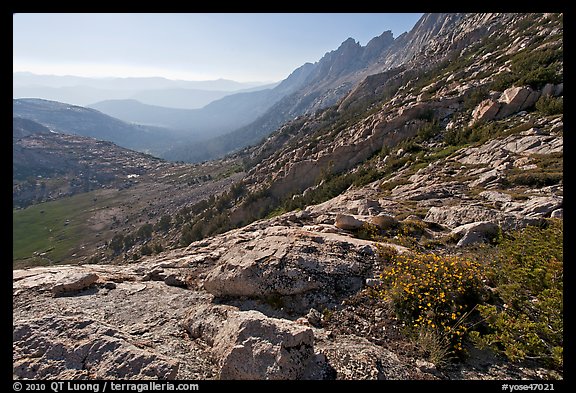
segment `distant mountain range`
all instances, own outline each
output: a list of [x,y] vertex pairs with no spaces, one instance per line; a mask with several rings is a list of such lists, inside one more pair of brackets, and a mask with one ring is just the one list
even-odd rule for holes
[[[226,134],[251,123],[266,113],[273,105],[284,97],[295,92],[301,88],[308,74],[312,68],[312,64],[308,63],[293,72],[290,76],[273,88],[265,89],[249,92],[239,92],[214,101],[200,109],[178,109],[147,105],[135,100],[107,100],[88,106],[106,114],[128,122],[164,127],[187,131],[187,135],[191,136],[194,140],[215,138],[221,135]],[[166,157],[171,159],[170,152]],[[186,156],[183,161],[189,161]]]
[[144,78],[92,78],[72,76],[38,75],[26,72],[14,72],[13,77],[13,98],[39,98],[84,106],[111,99],[134,99],[149,105],[188,109],[200,108],[213,101],[236,92],[249,92],[274,87],[276,83],[258,82],[247,82],[243,83],[230,80],[221,79],[210,81],[194,81],[172,80],[158,77]]
[[[375,70],[384,58],[395,41],[390,30],[385,32],[369,41],[366,46],[362,46],[350,37],[342,43],[338,49],[327,53],[316,64],[307,63],[296,70],[273,90],[283,91],[282,98],[272,103],[267,111],[250,123],[239,127],[230,133],[193,145],[180,145],[162,155],[165,159],[195,162],[216,158],[247,146],[256,144],[284,123],[300,115],[314,112],[335,104],[351,90],[353,86]],[[286,84],[290,87],[289,91],[281,90]]]
[[238,93],[223,97],[199,109],[189,109],[169,108],[160,106],[148,105],[136,100],[108,100],[96,103],[89,107],[127,122],[171,128],[179,130],[185,130],[191,138],[209,139],[230,132],[253,121],[260,116],[282,97],[269,89],[246,93]]
[[[175,131],[163,128],[130,124],[104,114],[96,110],[53,101],[38,99],[14,99],[13,104],[13,116],[22,118],[25,120],[18,120],[19,124],[27,119],[36,122],[53,131],[74,135],[78,135],[113,142],[125,148],[157,155],[182,141],[182,137]],[[30,129],[28,124],[26,130]]]
[[[190,152],[199,141],[218,137],[249,124],[264,114],[279,100],[301,88],[312,64],[305,64],[274,88],[232,94],[215,101],[200,109],[179,109],[144,104],[135,100],[109,100],[97,103],[88,108],[55,101],[32,98],[14,99],[13,116],[27,118],[64,133],[87,136],[116,143],[121,146],[172,160],[179,160],[178,156],[170,152],[177,151],[177,146],[186,146],[186,151]],[[182,157],[181,161],[190,161],[191,156],[200,157],[201,155],[187,154]]]

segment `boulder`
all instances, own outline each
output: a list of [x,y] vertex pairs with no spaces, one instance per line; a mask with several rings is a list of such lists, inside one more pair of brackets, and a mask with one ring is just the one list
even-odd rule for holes
[[501,108],[497,115],[497,118],[502,119],[522,110],[530,108],[535,104],[539,97],[540,93],[531,89],[531,88],[527,86],[521,87],[511,87],[505,90],[497,101],[502,104]]
[[233,379],[237,380],[252,379],[258,380],[267,379],[325,379],[327,366],[325,357],[314,352],[314,335],[308,324],[321,325],[321,315],[316,309],[310,309],[306,318],[299,318],[300,323],[278,318],[271,318],[257,311],[241,311],[233,306],[207,304],[193,307],[181,323],[193,339],[202,338],[210,347],[218,366],[220,379]]
[[453,234],[462,236],[457,245],[457,247],[463,247],[472,244],[485,241],[496,235],[499,229],[499,225],[488,221],[480,221],[462,225],[453,229],[451,233]]
[[[283,226],[276,231],[276,227],[272,227],[250,240],[229,246],[214,266],[206,274],[203,284],[204,289],[217,297],[242,296],[263,298],[269,296],[299,296],[322,292],[323,296],[339,296],[356,291],[362,287],[364,277],[370,268],[374,256],[367,253],[365,246],[371,243],[341,235],[326,233],[311,233],[296,229],[288,230]],[[347,258],[341,258],[344,253]],[[310,304],[307,309],[315,305]]]
[[212,349],[220,368],[220,379],[247,380],[279,380],[304,379],[307,373],[310,373],[309,367],[315,367],[316,356],[313,349],[314,337],[312,330],[308,327],[297,324],[291,321],[274,318],[269,318],[257,311],[243,311],[229,312],[227,319],[214,338]]
[[[279,269],[283,258],[287,255],[290,247],[284,238],[273,236],[261,241],[255,241],[230,247],[221,257],[217,266],[208,273],[204,281],[204,289],[216,296],[264,296],[274,293],[280,293],[284,295],[304,292],[318,287],[313,283],[309,283],[306,277],[298,277],[298,272],[290,269]],[[289,276],[294,279],[288,282]]]
[[379,215],[371,217],[369,221],[371,224],[375,225],[379,228],[385,230],[389,229],[397,225],[398,224],[398,220],[392,216],[391,215],[383,214],[379,214]]
[[338,228],[345,230],[356,230],[360,229],[364,225],[364,221],[356,219],[356,218],[350,215],[338,214],[336,217],[334,225]]
[[478,104],[472,113],[472,119],[469,125],[479,122],[484,122],[489,121],[494,119],[498,113],[500,109],[501,105],[500,103],[491,99],[486,99]]
[[72,273],[61,278],[55,283],[51,289],[53,296],[60,296],[65,294],[70,293],[76,292],[86,288],[93,284],[97,281],[99,277],[95,273],[87,272],[80,272],[76,273]]

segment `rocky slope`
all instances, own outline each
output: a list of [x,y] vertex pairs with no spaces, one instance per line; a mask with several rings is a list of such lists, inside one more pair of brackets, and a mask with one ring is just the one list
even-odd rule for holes
[[[400,325],[378,306],[354,299],[369,290],[383,266],[374,241],[358,239],[354,233],[365,221],[387,228],[401,221],[423,220],[427,228],[420,241],[457,236],[457,248],[480,242],[497,226],[505,228],[526,225],[548,217],[562,217],[562,185],[525,189],[521,200],[514,199],[523,188],[499,189],[503,175],[515,165],[529,165],[535,154],[552,155],[562,151],[561,117],[556,117],[534,129],[488,142],[479,146],[460,149],[447,159],[436,161],[414,173],[407,167],[393,178],[348,191],[322,204],[255,223],[190,245],[186,248],[164,253],[125,266],[103,265],[34,268],[13,271],[14,332],[14,374],[16,378],[306,379],[475,379],[557,378],[538,365],[509,363],[491,354],[473,352],[465,363],[442,367],[434,366],[403,337]],[[409,175],[411,181],[383,193],[382,186]],[[470,193],[477,185],[488,185],[478,194]],[[409,252],[405,246],[389,244],[400,252]],[[123,367],[116,367],[121,358]]]
[[[441,134],[482,123],[505,118],[524,110],[531,109],[541,96],[562,96],[562,84],[545,83],[540,80],[529,80],[534,86],[516,86],[488,91],[492,87],[499,87],[509,78],[512,85],[517,76],[508,70],[525,60],[515,60],[530,53],[528,45],[535,50],[553,48],[561,54],[561,43],[557,24],[534,21],[535,34],[531,40],[515,28],[522,20],[506,28],[502,24],[509,21],[510,15],[497,20],[499,28],[484,29],[491,32],[488,38],[475,40],[475,44],[454,52],[443,52],[444,57],[458,53],[463,59],[442,61],[432,67],[425,62],[419,70],[401,68],[372,76],[358,85],[338,106],[287,124],[269,138],[253,152],[252,156],[257,163],[248,175],[246,183],[268,188],[271,194],[277,198],[301,192],[317,182],[322,172],[335,174],[348,171],[384,149],[392,148],[405,140],[415,137],[433,124]],[[451,31],[468,28],[470,24],[481,30],[482,24],[478,28],[478,15],[466,16]],[[432,48],[445,40],[444,36],[432,38]],[[502,43],[496,49],[492,48],[491,41]],[[360,109],[350,103],[359,101],[363,103]],[[375,94],[372,86],[378,86],[381,91]],[[550,67],[558,65],[550,58]],[[559,81],[556,76],[551,76],[550,81]],[[486,101],[479,102],[480,98],[489,97]]]
[[[504,379],[549,377],[547,370],[528,364],[515,365],[485,354],[477,354],[462,364],[439,369],[416,352],[401,334],[401,327],[380,308],[354,303],[354,295],[367,291],[382,267],[374,242],[356,238],[352,230],[366,221],[385,226],[398,221],[388,215],[400,217],[405,210],[404,201],[417,201],[408,210],[430,207],[423,222],[443,224],[427,231],[429,236],[438,238],[455,233],[461,236],[459,247],[481,240],[486,231],[477,221],[521,225],[529,221],[557,215],[563,204],[557,190],[546,189],[533,190],[528,203],[514,203],[509,194],[487,190],[477,201],[457,192],[449,196],[447,183],[436,194],[431,192],[426,180],[432,174],[450,170],[450,163],[469,160],[477,156],[479,149],[469,148],[459,152],[453,160],[427,167],[415,176],[414,187],[394,188],[390,196],[379,196],[378,183],[345,193],[337,198],[301,211],[254,223],[245,227],[125,266],[93,265],[37,268],[13,271],[14,332],[14,378],[244,379]],[[471,176],[462,188],[482,178],[484,171]],[[406,247],[389,244],[400,252],[408,252]],[[509,145],[510,141],[500,140],[501,147]],[[447,203],[454,204],[452,209],[443,208]]]
[[[186,206],[215,196],[225,191],[241,176],[238,164],[233,161],[223,161],[198,165],[169,163],[146,154],[119,147],[110,142],[56,132],[28,119],[14,118],[12,155],[13,163],[13,263],[21,267],[39,264],[94,260],[102,261],[110,257],[101,251],[115,235],[138,231],[143,226],[150,235],[136,236],[134,244],[125,243],[136,252],[152,234],[151,228],[164,218],[161,225],[164,230],[172,225],[170,214]],[[168,245],[165,239],[156,239],[157,249]],[[164,231],[157,227],[157,233]]]
[[[563,112],[562,15],[510,14],[462,14],[454,15],[425,15],[415,30],[433,31],[428,35],[410,35],[410,53],[402,56],[409,66],[390,69],[366,78],[332,107],[288,122],[260,145],[242,154],[248,173],[226,193],[192,215],[182,228],[197,228],[201,236],[186,247],[147,256],[134,263],[47,267],[13,270],[14,378],[25,378],[307,379],[563,379],[562,370],[531,359],[513,363],[497,352],[482,350],[466,340],[467,357],[445,362],[434,361],[430,352],[407,334],[407,328],[379,293],[381,272],[391,263],[386,253],[433,252],[440,256],[467,255],[481,252],[514,229],[545,224],[563,216]],[[429,48],[432,61],[421,59],[422,48]],[[484,282],[488,297],[497,295],[497,290]],[[209,227],[219,228],[222,234],[207,236]],[[122,367],[111,366],[122,358]],[[348,50],[357,51],[350,41]]]

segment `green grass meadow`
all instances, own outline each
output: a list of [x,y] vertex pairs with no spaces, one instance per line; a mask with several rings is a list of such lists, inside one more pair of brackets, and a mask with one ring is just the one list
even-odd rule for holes
[[[87,222],[96,209],[100,209],[105,202],[99,194],[97,201],[93,201],[97,193],[91,192],[76,195],[58,200],[30,206],[24,209],[13,210],[13,264],[15,268],[26,260],[25,265],[32,265],[47,264],[50,259],[55,263],[63,262],[77,251],[85,239],[92,234]],[[45,253],[45,259],[34,256],[34,252]]]

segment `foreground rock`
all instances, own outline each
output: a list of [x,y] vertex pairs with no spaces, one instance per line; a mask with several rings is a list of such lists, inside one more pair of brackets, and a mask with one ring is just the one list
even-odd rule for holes
[[457,247],[462,247],[492,239],[497,235],[500,228],[497,224],[487,221],[482,221],[463,225],[454,229],[451,233],[461,237],[457,244]]
[[[344,233],[323,232],[325,226],[296,224],[301,219],[290,214],[264,221],[204,241],[193,243],[188,248],[164,253],[127,266],[99,265],[45,267],[13,271],[14,333],[14,378],[74,378],[171,379],[324,379],[337,378],[327,356],[314,348],[315,335],[304,315],[310,315],[316,326],[321,326],[322,313],[310,310],[337,306],[342,298],[361,289],[366,279],[374,274],[375,251],[373,242],[354,238]],[[232,305],[214,305],[214,294],[222,301],[227,299]]]
[[[142,281],[148,272],[157,269],[157,262],[128,266],[95,265],[77,266],[58,266],[14,271],[13,292],[13,378],[51,379],[210,379],[216,375],[215,366],[211,363],[210,354],[201,344],[181,339],[185,333],[179,325],[189,308],[209,303],[211,296],[171,286],[161,281]],[[97,281],[89,286],[54,298],[52,289],[64,282],[78,282],[73,278],[98,276]],[[178,254],[171,253],[172,259],[178,259]]]
[[193,311],[182,323],[194,338],[202,338],[212,345],[212,352],[218,363],[220,369],[219,378],[225,379],[323,379],[322,368],[324,358],[315,354],[313,349],[314,337],[311,329],[288,320],[268,317],[257,311],[240,311],[230,306],[214,306]]
[[390,351],[374,344],[363,338],[352,335],[342,337],[337,340],[329,341],[324,341],[317,346],[327,358],[332,360],[330,365],[335,369],[338,379],[349,380],[367,379],[374,380],[389,380],[408,379],[410,374],[409,369],[397,355]]
[[[215,267],[208,272],[203,282],[203,288],[217,297],[235,297],[242,296],[260,298],[275,296],[289,298],[289,307],[303,312],[315,307],[325,306],[334,301],[359,290],[363,285],[364,279],[371,274],[375,259],[375,247],[373,242],[330,233],[320,233],[302,229],[279,226],[268,226],[261,230],[243,231],[245,237],[243,242],[229,246],[218,259]],[[188,249],[198,249],[194,243]]]
[[311,330],[285,320],[269,318],[256,311],[247,311],[232,313],[214,340],[214,351],[220,363],[220,379],[303,379],[310,363],[314,356],[313,347],[314,336]]
[[[396,343],[401,337],[395,324],[364,303],[375,301],[364,293],[359,304],[345,306],[347,323],[339,323],[343,299],[359,294],[365,284],[379,269],[374,258],[371,242],[336,233],[324,232],[322,225],[283,224],[291,215],[285,215],[195,243],[186,249],[167,252],[127,266],[97,265],[48,267],[13,271],[13,334],[13,374],[15,378],[76,379],[110,378],[131,379],[437,379],[439,372],[421,359],[382,345],[382,338],[387,336]],[[63,296],[53,297],[53,288],[64,282],[84,282],[80,288]],[[233,295],[243,285],[252,288],[259,296]],[[186,277],[186,287],[175,287],[166,277]],[[226,295],[216,298],[204,288],[207,283],[215,288]],[[95,276],[99,278],[90,284],[78,278]],[[329,331],[340,326],[347,328],[335,334]],[[415,369],[414,364],[427,366]]]
[[34,379],[44,378],[61,379],[173,379],[177,376],[178,363],[168,358],[137,347],[127,341],[126,335],[109,325],[84,317],[67,317],[55,315],[48,315],[38,319],[15,321],[13,328],[13,343],[15,355],[13,362],[13,372],[16,377]]
[[521,111],[533,107],[541,95],[560,95],[563,90],[563,84],[557,85],[547,84],[543,90],[534,90],[528,86],[515,87],[511,87],[507,89],[501,94],[497,100],[489,99],[482,101],[474,110],[472,114],[472,118],[470,125],[479,122],[485,122],[496,119],[502,119]]

